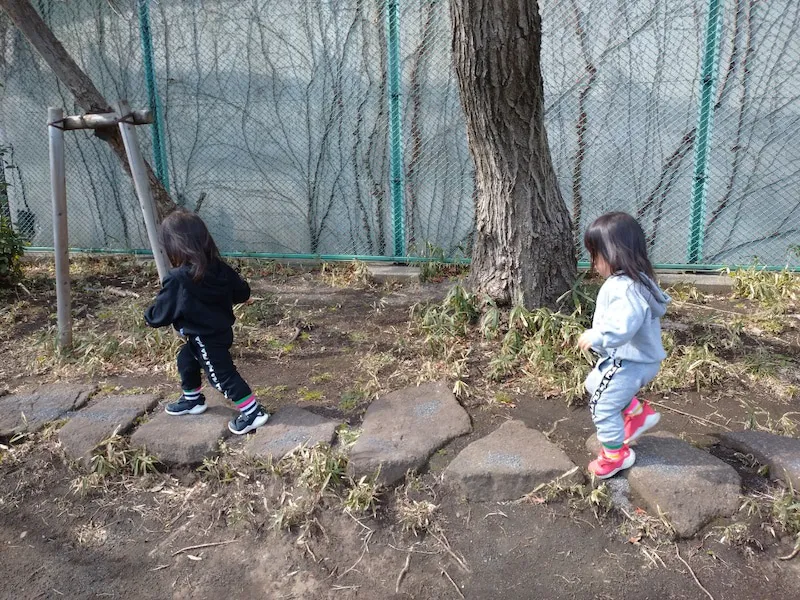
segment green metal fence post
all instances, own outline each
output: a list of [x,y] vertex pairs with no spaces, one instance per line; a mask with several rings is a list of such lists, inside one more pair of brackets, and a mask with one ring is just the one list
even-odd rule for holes
[[141,42],[143,53],[143,62],[149,107],[154,117],[152,128],[153,157],[156,174],[168,192],[169,190],[169,178],[168,167],[163,119],[160,100],[158,95],[153,62],[153,51],[149,12],[149,0],[138,0],[138,12]]
[[387,57],[389,105],[389,133],[391,178],[390,195],[392,202],[392,206],[394,241],[394,256],[400,257],[405,255],[405,210],[404,195],[403,140],[401,102],[401,75],[400,52],[399,17],[399,0],[388,0],[386,17]]
[[688,257],[688,263],[695,264],[702,260],[706,206],[708,159],[714,117],[713,104],[717,75],[717,63],[719,47],[719,35],[721,23],[720,15],[722,2],[718,0],[709,0],[708,13],[700,87],[699,107],[694,156],[694,169]]

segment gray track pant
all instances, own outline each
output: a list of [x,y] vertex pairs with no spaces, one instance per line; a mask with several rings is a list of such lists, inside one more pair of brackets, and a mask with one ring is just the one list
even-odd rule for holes
[[640,363],[607,357],[600,360],[586,379],[585,386],[590,395],[590,407],[593,421],[596,427],[598,440],[602,443],[614,446],[624,444],[624,428],[622,412],[630,403],[639,390],[655,378],[660,368],[660,363]]

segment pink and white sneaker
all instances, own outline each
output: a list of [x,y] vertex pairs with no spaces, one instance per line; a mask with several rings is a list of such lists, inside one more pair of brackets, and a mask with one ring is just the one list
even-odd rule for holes
[[632,467],[636,460],[636,456],[633,450],[625,444],[619,451],[619,457],[615,459],[608,457],[602,449],[597,458],[588,465],[589,472],[599,479],[606,479],[615,475],[621,471]]
[[643,434],[659,423],[661,417],[660,413],[653,410],[647,401],[637,400],[641,403],[642,411],[636,415],[629,415],[629,409],[623,410],[625,444],[629,444],[635,441]]

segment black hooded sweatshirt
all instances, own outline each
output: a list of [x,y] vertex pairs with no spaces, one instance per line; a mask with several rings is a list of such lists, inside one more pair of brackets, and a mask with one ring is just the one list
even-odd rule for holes
[[250,298],[250,287],[232,268],[220,259],[210,264],[201,280],[193,281],[190,267],[185,265],[171,270],[165,278],[160,291],[153,305],[146,310],[144,316],[148,325],[152,327],[160,327],[172,325],[184,335],[212,336],[220,334],[230,334],[234,322],[233,305],[245,302]]

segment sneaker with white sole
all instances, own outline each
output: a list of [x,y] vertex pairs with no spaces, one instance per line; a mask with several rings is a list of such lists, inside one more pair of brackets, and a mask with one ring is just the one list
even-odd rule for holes
[[168,404],[165,409],[166,412],[171,415],[197,415],[201,414],[207,410],[207,405],[203,394],[201,394],[195,399],[188,399],[183,395],[176,401]]
[[258,404],[256,409],[248,414],[240,413],[237,418],[230,421],[228,425],[229,429],[233,434],[242,435],[254,430],[263,425],[268,421],[270,415],[262,405]]
[[653,410],[647,401],[640,401],[642,406],[642,411],[637,415],[625,415],[623,412],[624,420],[624,429],[625,443],[629,444],[637,440],[643,434],[659,423],[661,417],[660,413]]
[[615,475],[621,471],[632,467],[636,460],[636,456],[633,450],[625,444],[620,450],[620,457],[616,459],[609,458],[602,449],[600,455],[588,465],[589,472],[599,479],[606,479]]

